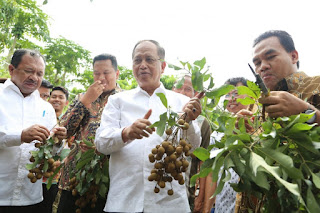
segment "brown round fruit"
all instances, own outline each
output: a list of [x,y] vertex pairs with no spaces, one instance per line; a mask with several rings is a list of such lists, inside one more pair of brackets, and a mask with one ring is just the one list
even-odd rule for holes
[[155,158],[153,154],[149,154],[149,160],[151,163],[155,162]]
[[172,193],[174,193],[172,189],[169,189],[167,193],[169,194],[167,195],[171,195],[170,196],[174,194]]
[[38,180],[36,179],[38,178],[34,177],[33,178],[29,180],[33,183],[34,183]]
[[78,192],[76,191],[78,190],[74,189],[72,191],[72,195],[75,196],[76,196]]
[[189,129],[189,123],[185,122],[187,123],[184,123],[184,127],[183,125],[182,129],[187,130]]
[[38,148],[40,148],[42,144],[40,143],[35,143],[35,147]]
[[154,191],[155,193],[159,193],[160,189],[156,187],[155,186]]
[[183,139],[181,139],[179,143],[180,145],[184,147],[185,145],[186,147],[187,142]]
[[160,188],[165,188],[165,182],[164,181],[160,181],[158,184]]
[[178,122],[179,125],[182,125],[186,122],[182,119],[179,119]]
[[171,129],[167,129],[166,132],[167,135],[171,135],[172,133],[172,129],[170,128]]
[[30,172],[30,174],[29,172],[27,177],[30,179],[34,178],[35,177],[33,173]]
[[152,154],[157,154],[158,150],[157,148],[154,148],[151,150]]
[[55,162],[53,158],[49,158],[51,159],[48,159],[48,163],[51,165],[53,165],[54,161]]

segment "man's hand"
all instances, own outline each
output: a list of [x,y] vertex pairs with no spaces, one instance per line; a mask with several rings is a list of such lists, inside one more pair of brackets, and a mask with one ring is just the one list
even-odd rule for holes
[[41,142],[45,142],[47,138],[48,138],[50,134],[49,130],[45,127],[40,125],[33,125],[29,127],[23,130],[22,129],[21,138],[21,142],[24,142],[29,143],[35,140],[37,140]]
[[83,103],[85,107],[89,109],[91,107],[91,103],[95,101],[103,92],[104,88],[103,84],[99,80],[90,85],[89,87],[85,94],[80,98],[80,102],[82,102]]
[[59,140],[60,141],[61,141],[66,138],[67,138],[67,131],[65,127],[56,127],[52,129],[53,134],[54,132],[54,136],[56,136]]
[[252,117],[253,113],[251,111],[244,109],[241,110],[236,113],[236,117],[238,118],[236,122],[236,128],[238,128],[238,124],[239,118],[244,118],[244,122],[247,132],[250,133],[254,131],[254,128],[249,124],[248,119]]
[[196,119],[201,113],[201,106],[200,99],[203,97],[204,93],[200,93],[195,96],[196,97],[191,98],[187,104],[183,107],[183,111],[187,114],[186,121],[187,122],[189,122]]
[[123,129],[122,134],[122,138],[124,142],[126,142],[130,140],[138,139],[142,139],[144,137],[149,137],[149,134],[152,134],[153,131],[155,131],[155,128],[149,128],[149,127],[151,124],[149,120],[148,119],[150,116],[152,112],[151,108],[145,115],[143,119],[138,119],[130,126]]
[[284,91],[271,91],[269,96],[260,98],[259,101],[260,103],[265,105],[265,111],[269,114],[267,115],[274,118],[286,116],[296,115],[307,110],[308,106],[308,103],[289,93]]

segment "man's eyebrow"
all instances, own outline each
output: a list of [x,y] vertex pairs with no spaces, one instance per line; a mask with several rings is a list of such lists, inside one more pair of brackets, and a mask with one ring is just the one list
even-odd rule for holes
[[[270,49],[263,54],[264,55],[268,55],[276,52],[276,50],[274,49]],[[258,62],[258,58],[254,58],[253,61],[254,64],[257,60]]]
[[269,49],[271,50],[266,51],[264,55],[268,55],[273,53],[277,51],[273,49]]

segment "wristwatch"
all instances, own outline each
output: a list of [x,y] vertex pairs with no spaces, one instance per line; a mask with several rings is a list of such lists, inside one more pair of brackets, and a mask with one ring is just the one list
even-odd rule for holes
[[303,113],[308,114],[312,114],[313,113],[315,114],[307,121],[306,122],[306,123],[311,124],[313,124],[315,122],[316,118],[316,113],[314,113],[316,111],[312,109],[311,108],[309,103],[308,109],[303,112]]

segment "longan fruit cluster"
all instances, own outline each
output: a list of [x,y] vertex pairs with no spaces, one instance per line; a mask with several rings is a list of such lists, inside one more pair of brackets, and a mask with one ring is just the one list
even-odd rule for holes
[[[44,166],[44,161],[47,159],[42,159],[38,165],[34,168],[30,170],[27,176],[30,180],[33,184],[34,183],[38,180],[43,178],[43,177],[47,178],[51,177],[58,166],[58,162],[54,162],[56,161],[52,158],[51,158],[47,160],[48,166],[47,172],[43,170]],[[33,156],[31,156],[30,161],[30,162],[34,162],[35,160]]]
[[82,195],[80,195],[76,188],[76,187],[79,183],[76,179],[76,177],[74,177],[70,179],[70,190],[72,191],[72,195],[75,196],[79,195],[80,197],[76,200],[75,205],[78,207],[76,211],[77,213],[81,213],[81,209],[86,207],[89,203],[91,208],[95,208],[97,200],[97,194],[99,190],[99,186],[95,184],[91,184],[88,190]]
[[[155,194],[160,192],[160,188],[166,188],[166,184],[170,183],[171,188],[168,191],[168,195],[173,195],[174,191],[173,192],[171,181],[176,180],[181,185],[185,183],[182,172],[186,172],[189,164],[185,157],[191,155],[190,151],[193,146],[184,139],[180,139],[179,143],[175,142],[175,137],[172,137],[171,140],[165,140],[159,145],[152,149],[148,157],[150,162],[154,164],[154,170],[153,168],[150,175],[148,178],[149,181],[156,181],[157,183],[154,189]],[[183,130],[187,130],[189,128],[189,124],[185,123],[183,119],[178,120],[178,125],[184,125],[179,127],[183,129]],[[168,135],[172,134],[172,129],[167,129],[166,134]]]

